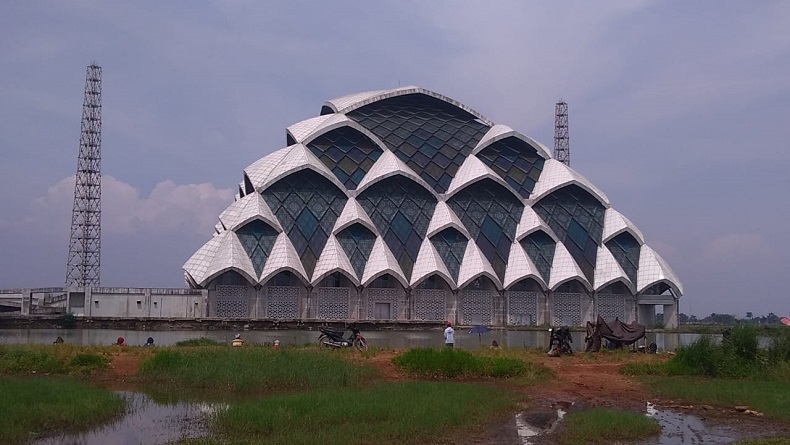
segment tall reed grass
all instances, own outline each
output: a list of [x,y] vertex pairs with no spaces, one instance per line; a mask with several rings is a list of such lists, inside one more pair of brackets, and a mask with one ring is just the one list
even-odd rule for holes
[[0,443],[7,443],[11,444],[24,443],[41,436],[57,432],[81,431],[103,423],[123,413],[126,408],[124,399],[108,390],[96,388],[67,377],[43,376],[34,377],[5,377],[0,380],[0,434]]
[[521,375],[527,372],[527,364],[522,360],[511,357],[475,355],[465,350],[459,350],[448,348],[413,348],[394,358],[393,362],[411,373],[430,378],[453,378],[461,376],[473,377],[478,376],[507,378]]
[[158,351],[140,366],[140,378],[144,382],[177,388],[208,388],[241,392],[264,392],[284,390],[306,390],[330,387],[343,387],[357,384],[376,375],[374,369],[364,365],[356,365],[342,357],[320,351],[293,349],[274,350],[261,348],[210,348]]

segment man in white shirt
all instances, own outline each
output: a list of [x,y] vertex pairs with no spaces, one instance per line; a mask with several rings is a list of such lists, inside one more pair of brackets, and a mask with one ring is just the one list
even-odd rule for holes
[[448,321],[446,324],[446,329],[444,330],[445,346],[450,348],[454,348],[454,330],[452,326],[452,323]]

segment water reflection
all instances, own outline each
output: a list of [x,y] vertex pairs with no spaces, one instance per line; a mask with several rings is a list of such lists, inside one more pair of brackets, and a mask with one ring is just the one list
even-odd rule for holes
[[207,436],[208,432],[207,416],[218,409],[225,409],[226,405],[201,403],[175,403],[159,404],[144,394],[135,392],[119,392],[127,401],[128,407],[126,415],[117,421],[86,433],[52,437],[35,442],[36,445],[76,444],[83,445],[99,445],[110,444],[127,445],[150,444],[164,444],[183,439]]
[[730,432],[724,429],[708,427],[698,417],[685,413],[666,410],[656,408],[652,403],[647,402],[646,416],[655,418],[660,424],[662,431],[660,438],[645,443],[645,445],[713,445],[732,442],[734,438]]
[[[0,329],[0,344],[51,344],[59,335],[68,343],[82,345],[113,345],[118,337],[124,337],[126,345],[143,346],[149,337],[153,337],[156,345],[171,346],[180,341],[201,337],[206,337],[229,345],[236,331],[200,331],[196,330],[182,331],[145,331],[101,329]],[[468,330],[458,329],[456,333],[456,347],[471,348],[490,345],[493,340],[503,346],[533,348],[548,348],[549,335],[546,330],[529,331],[515,330],[495,330],[481,335],[468,333]],[[364,331],[363,334],[371,346],[403,348],[412,347],[430,347],[443,345],[443,335],[441,329],[420,331],[400,330]],[[272,343],[279,339],[281,345],[294,345],[313,344],[317,342],[318,330],[273,330],[269,331],[245,331],[241,333],[247,343]],[[700,334],[678,333],[647,333],[648,342],[656,342],[660,351],[671,351],[682,345],[688,344],[698,338]],[[572,332],[574,350],[583,350],[584,332]]]

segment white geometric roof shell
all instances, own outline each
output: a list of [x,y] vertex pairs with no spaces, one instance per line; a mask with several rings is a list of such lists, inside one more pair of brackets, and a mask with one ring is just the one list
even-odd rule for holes
[[602,236],[604,244],[621,233],[624,232],[629,232],[640,244],[644,244],[644,238],[641,232],[633,223],[620,213],[613,208],[608,208],[605,213],[604,220],[603,234]]
[[598,248],[596,266],[594,274],[594,285],[596,292],[611,284],[618,281],[623,283],[628,287],[632,294],[635,293],[635,286],[630,280],[625,272],[611,253],[607,247]]
[[682,284],[668,264],[661,258],[659,254],[646,244],[641,246],[640,252],[639,267],[637,273],[637,292],[642,292],[647,288],[658,283],[663,282],[670,286],[677,296],[681,296],[683,292]]
[[498,124],[492,127],[483,137],[474,149],[472,154],[476,155],[493,143],[506,138],[511,137],[521,140],[534,147],[540,156],[546,159],[551,159],[552,157],[549,150],[542,144],[527,136],[515,131],[510,126]]
[[267,205],[261,194],[256,193],[245,196],[236,201],[220,214],[219,218],[225,228],[234,231],[248,222],[258,218],[271,226],[279,232],[282,232],[282,228],[279,222]]
[[607,208],[610,206],[608,197],[584,177],[567,166],[565,164],[554,159],[547,159],[544,164],[543,170],[530,197],[535,203],[543,197],[565,186],[573,184],[577,185],[585,190],[598,200]]

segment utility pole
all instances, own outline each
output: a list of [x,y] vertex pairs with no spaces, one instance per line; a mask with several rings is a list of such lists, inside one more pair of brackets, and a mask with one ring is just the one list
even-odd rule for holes
[[555,122],[554,151],[553,155],[555,159],[563,163],[568,166],[570,165],[570,151],[569,140],[568,117],[568,104],[561,99],[555,106]]
[[100,286],[101,210],[101,91],[102,69],[94,63],[87,67],[78,159],[66,276],[66,286],[80,288]]

